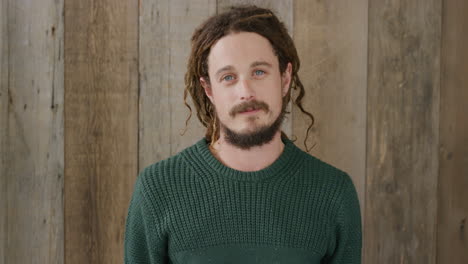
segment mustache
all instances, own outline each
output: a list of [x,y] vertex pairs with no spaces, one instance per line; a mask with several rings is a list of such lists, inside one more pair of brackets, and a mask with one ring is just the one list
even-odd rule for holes
[[233,107],[229,113],[231,117],[234,117],[236,114],[248,111],[249,110],[263,110],[267,112],[269,111],[269,107],[265,102],[254,100],[246,102],[245,102]]

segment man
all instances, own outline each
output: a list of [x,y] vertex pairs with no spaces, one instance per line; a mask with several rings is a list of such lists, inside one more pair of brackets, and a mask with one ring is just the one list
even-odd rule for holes
[[299,61],[295,47],[284,26],[270,10],[250,6],[236,8],[210,18],[196,30],[192,38],[192,49],[186,76],[186,96],[190,93],[200,120],[207,129],[206,137],[178,154],[145,168],[138,177],[127,218],[125,244],[125,263],[347,263],[361,263],[361,224],[359,204],[353,183],[346,173],[300,150],[279,130],[286,111],[286,105],[290,99],[291,88],[299,89],[299,95],[295,102],[304,113],[301,102],[304,89],[298,78]]

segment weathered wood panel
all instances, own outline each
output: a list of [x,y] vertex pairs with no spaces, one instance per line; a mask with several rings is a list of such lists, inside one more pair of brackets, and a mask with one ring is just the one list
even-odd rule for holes
[[440,113],[439,188],[437,247],[437,263],[468,263],[468,168],[468,118],[466,107],[468,100],[468,36],[467,32],[468,24],[468,2],[464,0],[450,0],[444,1],[443,9],[441,65],[441,102]]
[[[268,0],[217,0],[217,12],[219,13],[228,10],[231,6],[240,5],[255,5],[259,7],[268,8],[272,10],[286,26],[288,30],[289,34],[293,35],[293,0],[272,1]],[[286,116],[281,128],[284,133],[290,137],[292,136],[292,113]],[[289,104],[287,110],[291,113],[291,104]]]
[[2,169],[2,189],[6,187],[6,209],[2,216],[6,213],[6,223],[2,224],[5,229],[2,263],[63,263],[63,110],[63,19],[62,15],[63,1],[46,0],[42,1],[11,0],[2,2],[2,56],[1,60],[2,66],[1,82],[2,86],[1,125],[2,147],[1,152],[2,160],[7,160]]
[[7,143],[8,129],[7,127],[8,109],[8,54],[7,13],[7,0],[0,0],[0,264],[6,264],[6,251],[5,251],[7,243],[7,190],[6,167],[8,163]]
[[183,93],[185,88],[184,79],[188,57],[190,52],[190,39],[195,28],[207,18],[216,12],[216,0],[176,1],[157,1],[141,0],[140,36],[140,79],[139,166],[140,170],[146,166],[175,154],[186,147],[196,142],[204,136],[205,129],[201,126],[194,111],[187,130],[182,137],[181,133],[185,127],[185,121],[189,113],[183,102]]
[[121,263],[123,259],[124,226],[129,201],[133,188],[134,178],[137,172],[138,136],[138,1],[100,1],[66,1],[65,6],[65,23],[67,27],[65,37],[65,119],[65,243],[65,263]]
[[369,1],[369,53],[368,76],[368,101],[367,162],[365,228],[365,241],[364,250],[366,263],[436,263],[437,180],[438,170],[440,64],[441,8],[441,0],[413,0],[411,1]]
[[[351,1],[315,1],[297,0],[294,4],[294,37],[301,61],[300,77],[306,89],[306,96],[303,100],[304,107],[315,116],[315,123],[308,141],[308,147],[315,146],[310,153],[334,165],[350,174],[358,191],[362,212],[364,208],[365,178],[366,110],[367,62],[367,0]],[[293,115],[293,134],[297,136],[296,144],[304,149],[304,141],[307,129],[310,121],[308,117],[302,114],[299,109],[294,108]]]

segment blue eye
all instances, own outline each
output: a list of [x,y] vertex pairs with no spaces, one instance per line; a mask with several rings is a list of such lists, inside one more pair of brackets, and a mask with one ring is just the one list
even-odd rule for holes
[[225,81],[231,81],[235,78],[231,75],[227,75],[223,77],[222,80]]
[[255,75],[259,76],[264,74],[266,73],[262,70],[257,70],[253,73],[255,73]]

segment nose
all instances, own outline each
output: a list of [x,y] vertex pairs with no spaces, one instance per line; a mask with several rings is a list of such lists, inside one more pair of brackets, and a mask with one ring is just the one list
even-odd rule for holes
[[241,100],[243,100],[247,101],[251,100],[255,97],[254,94],[254,90],[253,90],[249,81],[244,79],[239,82],[239,95]]

